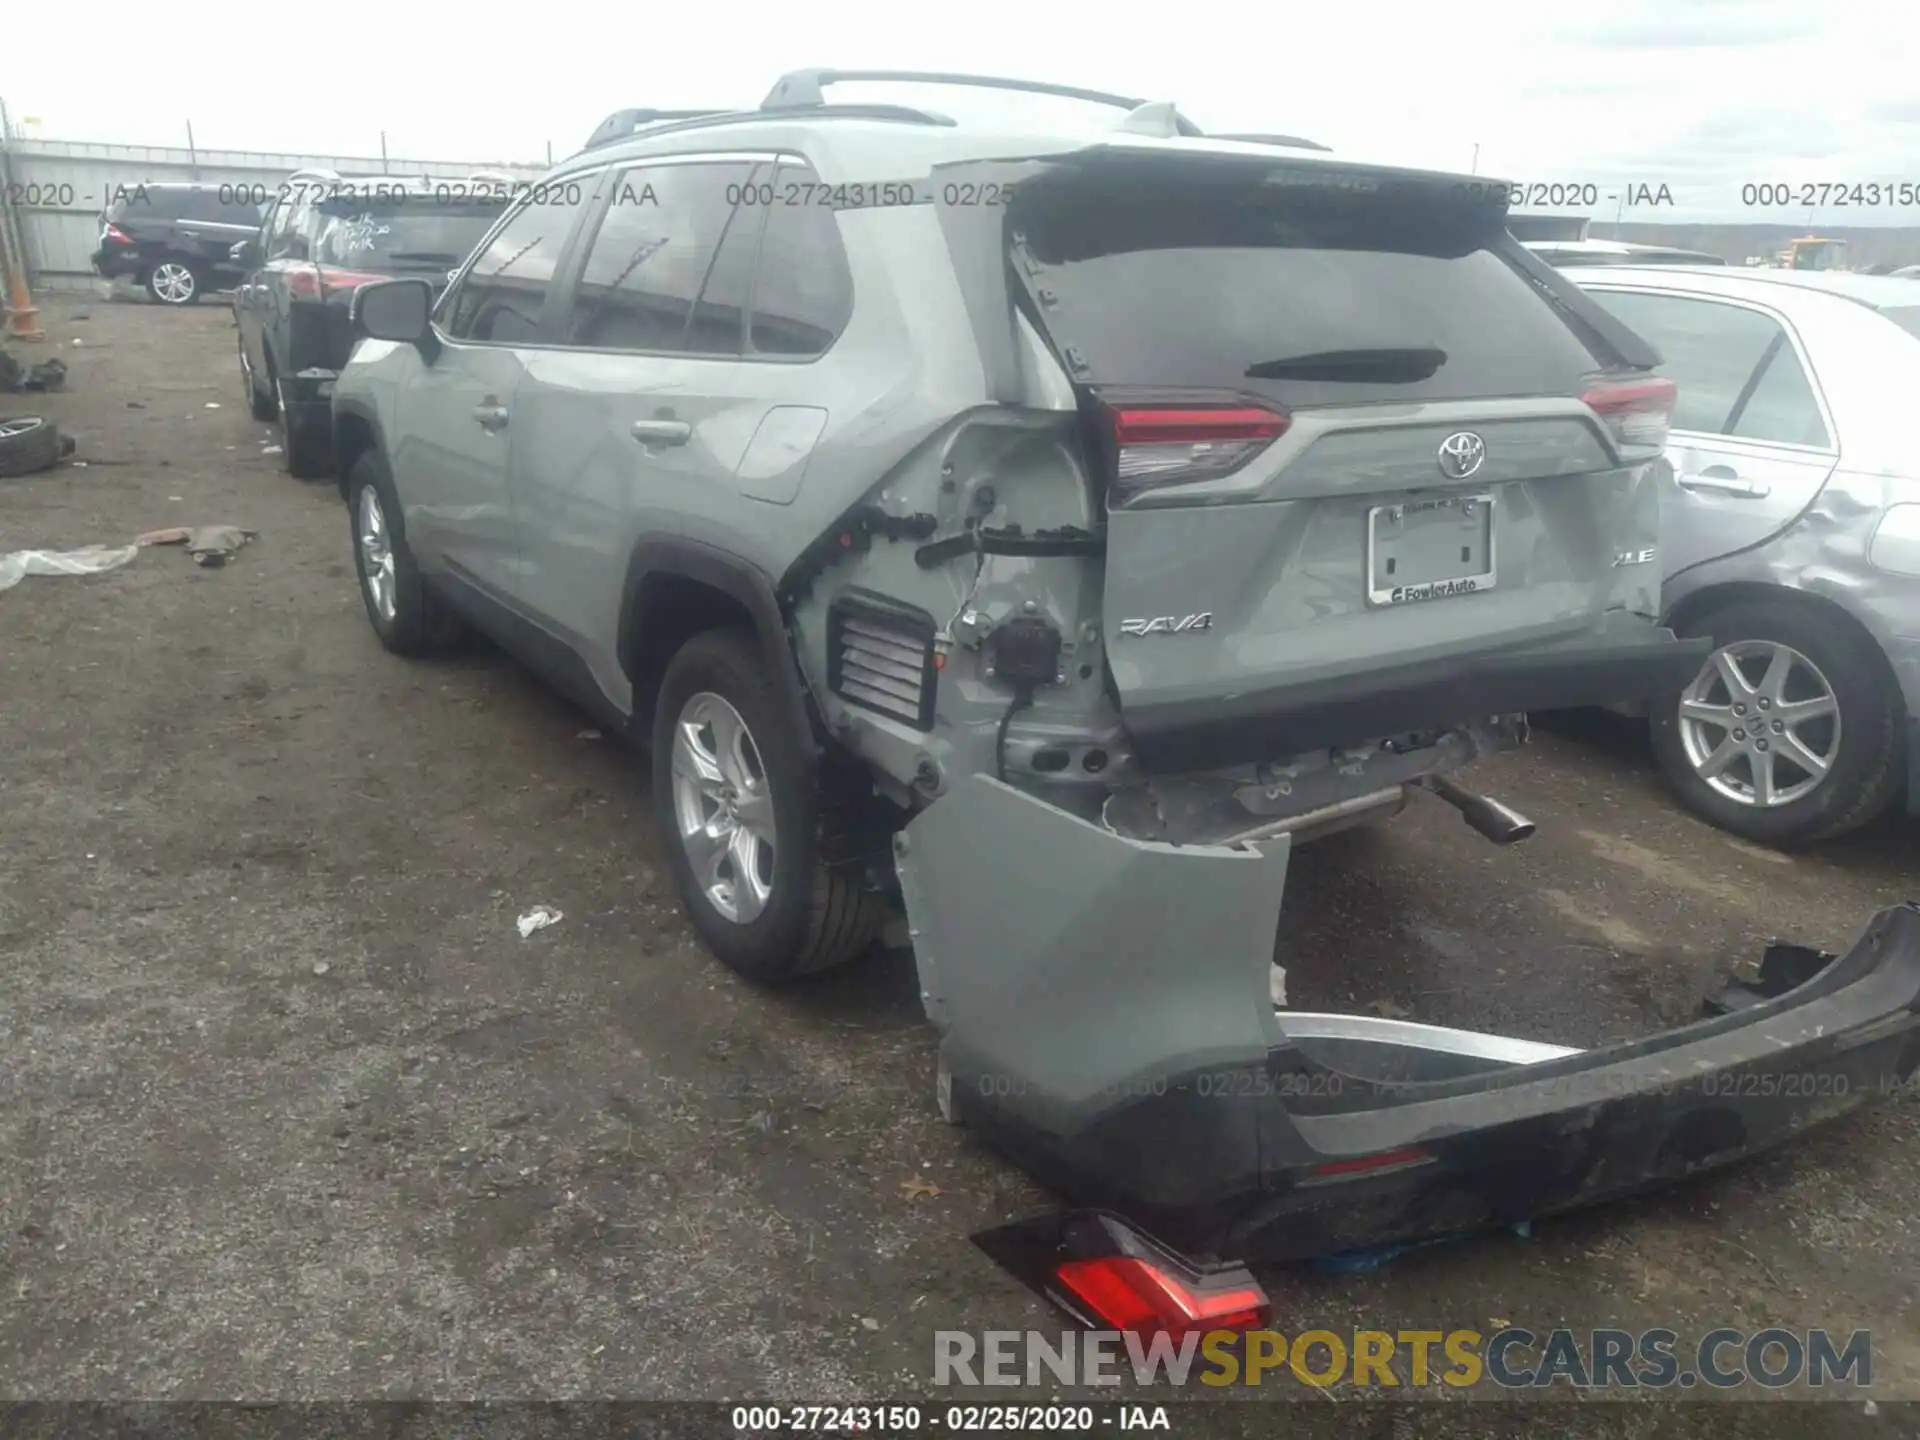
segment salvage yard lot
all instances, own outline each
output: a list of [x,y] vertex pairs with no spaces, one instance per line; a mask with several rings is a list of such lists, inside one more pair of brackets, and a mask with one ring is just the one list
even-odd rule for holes
[[[260,537],[222,570],[161,548],[106,576],[28,579],[0,600],[0,1392],[19,1397],[769,1396],[839,1400],[930,1394],[932,1331],[1059,1325],[967,1243],[967,1233],[1045,1203],[1027,1181],[936,1116],[932,1046],[907,956],[878,955],[824,982],[781,994],[754,991],[702,954],[678,914],[649,822],[644,765],[511,662],[484,648],[443,663],[409,665],[378,648],[354,588],[345,511],[332,487],[289,480],[246,410],[225,301],[180,311],[93,300],[47,304],[42,316],[71,371],[66,394],[7,397],[0,411],[49,414],[78,438],[77,465],[0,484],[0,550],[119,544],[158,526],[233,523]],[[1507,852],[1482,844],[1443,806],[1418,801],[1386,830],[1337,836],[1296,856],[1283,929],[1294,1005],[1387,1014],[1583,1045],[1685,1022],[1711,980],[1775,935],[1840,949],[1874,910],[1920,891],[1920,829],[1899,819],[1814,855],[1786,859],[1728,839],[1678,814],[1625,727],[1582,719],[1474,771],[1473,781],[1539,821],[1539,836]],[[1781,1154],[1642,1202],[1408,1256],[1365,1276],[1266,1273],[1279,1329],[1621,1326],[1872,1329],[1878,1395],[1920,1398],[1914,1288],[1920,1107],[1901,1096]],[[525,941],[513,920],[538,903],[565,914]]]

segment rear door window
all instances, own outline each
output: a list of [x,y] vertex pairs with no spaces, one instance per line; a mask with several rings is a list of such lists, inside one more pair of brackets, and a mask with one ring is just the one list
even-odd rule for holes
[[528,342],[536,339],[556,266],[573,225],[592,193],[592,181],[578,179],[545,182],[532,188],[520,206],[494,234],[442,306],[443,323],[453,337],[498,343]]
[[1674,380],[1679,390],[1673,421],[1675,429],[1787,444],[1825,446],[1831,443],[1813,387],[1781,322],[1759,310],[1705,299],[1640,292],[1593,290],[1595,299],[1654,344],[1665,359],[1658,372]]
[[567,345],[593,349],[737,356],[742,348],[749,283],[765,207],[738,204],[743,195],[754,194],[755,165],[745,161],[642,166],[623,171],[612,181],[608,207],[585,259],[565,332]]
[[810,357],[824,353],[838,336],[851,314],[852,292],[850,271],[833,210],[817,202],[827,191],[810,167],[783,163],[774,179],[753,292],[750,349],[761,356]]
[[1020,264],[1044,325],[1062,347],[1079,355],[1081,377],[1096,385],[1197,388],[1258,393],[1286,406],[1578,394],[1585,375],[1621,362],[1598,336],[1583,333],[1540,280],[1516,267],[1502,209],[1463,193],[1471,187],[1341,174],[1305,178],[1196,163],[1181,170],[1065,170],[1020,187],[1007,226],[1025,239]]

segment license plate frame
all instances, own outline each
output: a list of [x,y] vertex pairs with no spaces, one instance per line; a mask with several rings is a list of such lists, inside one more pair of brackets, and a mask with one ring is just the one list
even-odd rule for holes
[[[1494,493],[1474,492],[1369,507],[1366,522],[1366,580],[1368,604],[1381,607],[1443,599],[1490,590],[1497,585],[1497,531]],[[1461,574],[1441,574],[1406,580],[1388,579],[1381,574],[1382,551],[1405,535],[1382,537],[1381,517],[1403,527],[1408,515],[1432,516],[1455,513],[1458,521],[1444,530],[1434,526],[1434,538],[1444,535],[1456,541],[1460,532],[1475,524],[1483,533],[1484,567]]]

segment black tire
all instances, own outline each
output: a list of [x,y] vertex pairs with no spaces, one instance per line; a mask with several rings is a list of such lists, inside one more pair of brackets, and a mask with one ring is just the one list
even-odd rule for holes
[[50,420],[36,416],[0,417],[0,479],[28,475],[51,467],[67,452],[57,426]]
[[[775,984],[822,971],[857,957],[872,944],[885,913],[885,898],[866,887],[862,865],[830,862],[829,852],[840,851],[841,814],[799,737],[793,734],[763,652],[752,636],[739,631],[714,629],[689,639],[667,666],[656,708],[652,760],[655,813],[684,910],[707,947],[733,970],[754,983]],[[775,839],[770,890],[764,910],[748,924],[721,914],[697,880],[678,825],[673,776],[675,732],[687,701],[704,692],[723,698],[747,725],[771,801]]]
[[198,304],[205,288],[205,272],[199,264],[177,257],[169,257],[160,261],[140,279],[151,299],[167,305]]
[[275,395],[271,387],[262,385],[259,378],[253,371],[247,358],[243,339],[238,347],[243,384],[251,417],[256,421],[271,422],[277,418],[278,407]]
[[310,423],[297,423],[278,390],[277,381],[275,407],[279,417],[284,468],[291,477],[303,480],[327,478],[333,474],[333,460],[331,434]]
[[1898,797],[1904,787],[1904,705],[1882,653],[1872,639],[1849,623],[1823,614],[1802,602],[1784,598],[1732,602],[1692,621],[1680,632],[1690,637],[1711,637],[1717,650],[1743,641],[1762,641],[1790,647],[1819,669],[1839,706],[1839,740],[1824,778],[1805,795],[1769,809],[1727,797],[1703,780],[1688,757],[1679,722],[1680,690],[1655,698],[1649,710],[1654,753],[1667,780],[1687,809],[1718,827],[1762,844],[1788,849],[1835,837],[1873,821]]
[[[355,463],[349,481],[349,513],[358,585],[371,624],[382,645],[393,653],[412,658],[441,653],[456,646],[466,632],[461,621],[425,582],[406,545],[402,512],[383,458],[371,450]],[[388,550],[392,563],[392,614],[383,613],[370,578],[374,561],[364,530],[363,491],[374,494],[386,529]]]

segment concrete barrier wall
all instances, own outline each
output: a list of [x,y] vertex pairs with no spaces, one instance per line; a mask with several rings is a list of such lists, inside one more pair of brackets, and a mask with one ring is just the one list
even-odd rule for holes
[[523,180],[535,180],[549,168],[542,164],[434,161],[343,156],[296,155],[70,142],[15,137],[0,143],[0,201],[11,209],[24,244],[29,278],[37,292],[89,288],[94,279],[90,258],[98,243],[101,215],[116,195],[145,184],[186,182],[247,187],[247,193],[272,195],[293,171],[328,168],[344,175],[422,175],[459,181],[482,171]]

